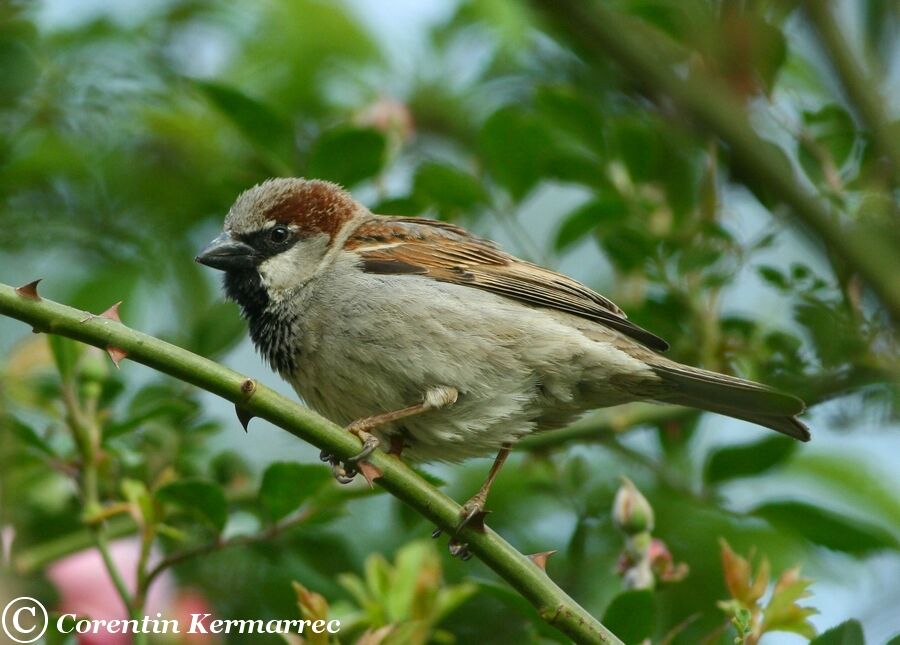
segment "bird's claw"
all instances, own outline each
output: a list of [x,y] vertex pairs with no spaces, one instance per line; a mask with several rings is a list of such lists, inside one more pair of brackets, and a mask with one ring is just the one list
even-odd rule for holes
[[[448,542],[448,549],[452,557],[458,557],[463,561],[468,561],[472,556],[468,544],[459,540],[459,532],[466,527],[482,532],[485,530],[484,520],[488,513],[484,508],[484,503],[479,500],[471,500],[462,507],[460,514],[461,518]],[[439,538],[443,532],[440,528],[435,528],[430,537],[435,539]]]
[[358,471],[352,467],[339,462],[332,465],[333,474],[336,480],[341,484],[348,484],[353,481]]
[[364,461],[376,450],[380,443],[377,437],[369,433],[360,431],[358,435],[363,442],[363,448],[359,453],[347,459],[342,460],[324,450],[321,452],[319,457],[321,461],[331,464],[334,478],[341,484],[347,484],[353,481],[355,477],[359,472],[359,464]]
[[358,471],[346,461],[342,461],[338,458],[323,450],[320,454],[320,460],[331,465],[334,478],[341,484],[347,484],[353,481]]
[[463,561],[467,561],[472,557],[472,553],[469,551],[468,544],[459,542],[452,538],[448,543],[448,547],[451,557],[458,557]]
[[363,442],[363,448],[358,454],[346,460],[347,464],[354,466],[358,463],[366,459],[377,449],[380,444],[379,438],[369,433],[360,431],[358,435]]

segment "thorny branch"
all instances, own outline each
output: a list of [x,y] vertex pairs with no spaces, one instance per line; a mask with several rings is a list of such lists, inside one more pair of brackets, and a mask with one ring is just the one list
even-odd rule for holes
[[[217,395],[240,406],[244,412],[264,419],[306,441],[341,458],[349,458],[359,451],[359,442],[342,429],[297,403],[260,384],[250,394],[246,390],[247,377],[217,363],[105,317],[92,317],[79,310],[39,297],[33,288],[21,291],[0,283],[0,313],[30,324],[36,331],[64,336],[105,349],[114,347],[131,359]],[[470,550],[529,601],[548,623],[579,643],[617,644],[622,642],[556,585],[538,565],[515,549],[487,527],[484,532],[466,529],[462,536],[468,543]],[[392,456],[377,452],[370,460],[383,474],[377,481],[380,486],[446,531],[452,531],[458,522],[460,506],[429,484],[411,469]]]

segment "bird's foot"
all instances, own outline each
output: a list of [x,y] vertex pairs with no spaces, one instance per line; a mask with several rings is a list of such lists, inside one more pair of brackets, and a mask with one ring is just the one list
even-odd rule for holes
[[359,472],[362,472],[371,486],[373,479],[381,474],[376,467],[367,463],[367,459],[380,446],[380,440],[365,429],[365,424],[355,422],[347,426],[346,430],[355,435],[363,442],[362,450],[357,454],[349,458],[342,460],[323,450],[320,454],[320,460],[331,464],[334,477],[340,484],[349,484]]
[[[460,519],[448,543],[448,548],[451,555],[465,561],[472,557],[468,543],[462,542],[459,535],[462,530],[467,527],[480,532],[484,532],[485,528],[484,520],[489,512],[484,509],[485,503],[485,496],[479,493],[474,496],[463,505],[460,512]],[[432,538],[437,538],[443,533],[439,527],[432,532]]]
[[380,445],[380,440],[368,431],[369,424],[353,422],[345,429],[357,437],[362,441],[363,447],[360,452],[346,461],[352,465],[354,465],[367,459]]
[[322,450],[320,454],[320,460],[331,465],[334,478],[341,484],[346,484],[352,482],[357,472],[355,468],[347,465],[345,461],[326,451]]
[[[346,426],[346,430],[359,438],[363,444],[362,451],[349,459],[341,460],[324,451],[320,456],[321,460],[331,464],[334,476],[341,483],[350,483],[357,473],[362,473],[371,486],[373,480],[381,476],[381,470],[367,462],[368,457],[380,446],[380,440],[370,432],[371,430],[426,411],[439,409],[452,404],[457,400],[459,394],[457,389],[449,386],[438,386],[427,391],[422,402],[409,407],[359,419]],[[402,439],[395,454],[399,456],[402,446]],[[394,452],[394,446],[392,441],[392,452]]]

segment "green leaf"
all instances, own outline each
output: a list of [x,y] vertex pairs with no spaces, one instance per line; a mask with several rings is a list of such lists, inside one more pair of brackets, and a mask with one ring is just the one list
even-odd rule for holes
[[789,283],[787,278],[784,273],[775,267],[762,265],[757,267],[757,271],[761,278],[770,284],[783,291],[789,289]]
[[55,335],[49,335],[47,338],[55,364],[63,381],[67,381],[71,379],[82,347],[77,342],[61,336]]
[[795,440],[786,437],[772,436],[750,444],[724,448],[712,452],[707,461],[704,472],[704,478],[708,483],[715,484],[732,479],[760,474],[788,460],[794,452],[798,444]]
[[794,317],[808,332],[818,356],[825,366],[842,366],[852,357],[864,354],[867,350],[866,345],[859,333],[851,313],[844,307],[820,300],[814,297],[808,297],[795,305]]
[[558,252],[579,241],[593,230],[606,226],[614,226],[624,220],[628,214],[628,206],[617,193],[607,191],[597,198],[578,208],[566,217],[556,236],[555,247]]
[[866,37],[872,48],[886,65],[896,43],[896,32],[897,26],[900,21],[900,8],[894,0],[867,0],[861,3],[864,7],[863,12]]
[[496,39],[494,46],[500,47],[500,57],[519,55],[528,45],[528,39],[532,32],[533,24],[528,6],[514,0],[491,0],[479,2],[465,2],[460,4],[451,24],[458,29],[468,27],[473,24],[487,25],[491,29],[492,42]]
[[835,104],[830,104],[815,112],[803,112],[804,129],[798,143],[797,155],[801,166],[809,178],[816,183],[823,183],[826,178],[826,168],[838,172],[850,158],[856,139],[856,131],[851,117],[844,109]]
[[891,526],[895,532],[900,533],[900,500],[890,474],[876,469],[870,461],[865,459],[857,459],[841,453],[819,455],[801,451],[791,463],[791,474],[803,476],[821,493],[842,501],[861,512],[869,513],[874,517],[881,518]]
[[750,512],[754,515],[764,518],[774,526],[793,531],[810,541],[828,548],[853,554],[860,555],[884,549],[898,549],[898,541],[882,529],[863,520],[848,517],[807,503],[792,501],[765,503]]
[[162,487],[156,491],[156,499],[196,513],[208,520],[213,527],[219,532],[224,528],[228,514],[228,506],[222,489],[217,485],[208,481],[196,479],[188,479],[172,482]]
[[602,247],[612,263],[621,270],[626,272],[634,270],[644,265],[647,260],[655,254],[655,243],[645,230],[638,230],[628,227],[622,227],[598,236]]
[[[768,184],[759,180],[752,167],[746,165],[741,157],[735,157],[729,149],[723,150],[721,167],[729,169],[733,177],[746,185],[763,205],[771,210],[781,203],[779,193]],[[773,142],[762,139],[756,144],[759,151],[759,155],[780,174],[787,177],[792,177],[796,175],[795,169],[789,157],[781,147]]]
[[41,640],[42,645],[71,645],[73,641],[69,634],[75,632],[75,627],[77,623],[76,617],[71,614],[64,614],[54,611],[48,615],[52,625],[59,625],[62,629],[48,629]]
[[74,306],[89,312],[98,313],[104,311],[116,301],[124,301],[119,313],[124,320],[128,320],[128,312],[131,300],[139,281],[147,278],[136,264],[112,261],[94,265],[92,272],[83,280],[79,281],[68,300]]
[[238,130],[259,150],[265,153],[274,154],[283,164],[290,160],[293,143],[293,132],[289,122],[276,113],[271,107],[233,87],[219,83],[206,81],[193,81],[194,85],[207,99],[214,106],[231,121]]
[[849,158],[853,148],[856,137],[856,130],[852,118],[845,109],[836,104],[830,104],[815,112],[804,112],[803,119],[808,134],[829,153],[836,166],[840,168]]
[[770,599],[764,611],[761,632],[776,631],[786,631],[799,634],[808,638],[813,638],[817,632],[808,618],[819,613],[814,607],[798,605],[797,601],[811,596],[808,590],[813,580],[800,578],[799,568],[794,568],[786,571],[777,580]]
[[[317,0],[279,0],[255,6],[260,10],[253,12],[253,29],[248,32],[240,31],[241,20],[229,31],[239,44],[228,67],[230,75],[246,79],[274,104],[304,118],[333,118],[336,102],[327,88],[337,80],[346,80],[354,84],[362,80],[351,70],[360,68],[355,63],[378,67],[382,64],[381,50],[373,43],[374,33],[340,3]],[[199,2],[200,6],[210,7],[209,3]],[[177,6],[195,4],[179,2]]]
[[221,301],[206,305],[194,321],[191,330],[191,349],[202,356],[214,357],[226,351],[244,337],[246,326],[233,303]]
[[382,133],[373,129],[343,126],[322,132],[311,148],[308,163],[308,176],[334,181],[346,187],[351,187],[361,181],[374,176],[380,171],[385,161],[386,153],[386,140]]
[[371,208],[372,212],[387,215],[412,216],[419,216],[431,205],[427,202],[423,202],[414,195],[409,196],[386,199],[375,204]]
[[756,70],[763,84],[766,94],[771,94],[779,72],[787,59],[787,43],[784,35],[781,30],[759,17],[751,21],[752,34],[755,41],[756,59],[755,64]]
[[517,107],[505,107],[488,118],[480,135],[480,146],[485,163],[491,174],[498,183],[508,189],[515,199],[520,199],[544,176],[545,160],[551,156],[554,148],[554,142],[546,127],[532,114],[528,113]]
[[53,450],[50,446],[33,428],[14,417],[8,417],[7,420],[12,429],[13,435],[24,444],[48,456],[56,456]]
[[143,424],[156,420],[164,421],[179,428],[191,423],[199,411],[199,403],[194,396],[186,396],[176,383],[166,381],[150,383],[136,392],[129,403],[127,411],[120,415],[118,419],[109,421],[104,429],[104,441],[126,433]]
[[695,27],[695,22],[691,20],[684,6],[674,3],[656,0],[644,0],[626,5],[628,12],[638,17],[643,21],[653,26],[677,40],[684,40],[686,31],[690,28],[693,35]]
[[390,573],[390,583],[386,590],[386,595],[381,599],[388,621],[397,622],[410,617],[410,609],[418,592],[423,595],[434,590],[423,588],[425,580],[434,580],[434,573],[440,573],[440,561],[433,544],[422,541],[416,541],[405,545],[397,552],[393,569]]
[[265,471],[259,493],[260,502],[274,520],[280,519],[297,508],[330,480],[331,476],[327,469],[321,466],[302,464],[290,462],[278,462],[270,465]]
[[861,624],[855,618],[844,622],[826,631],[817,637],[810,641],[809,645],[865,645],[864,633]]
[[33,23],[16,15],[16,10],[10,6],[4,8],[4,18],[0,31],[0,68],[5,70],[4,86],[0,92],[0,105],[5,109],[14,107],[21,96],[25,95],[34,85],[39,77],[41,69],[37,52],[38,33]]
[[604,114],[600,106],[591,104],[585,94],[570,86],[543,86],[536,91],[535,104],[542,117],[552,121],[562,135],[567,135],[580,144],[588,146],[598,155],[606,156],[606,144],[604,136]]
[[157,508],[145,484],[141,481],[128,478],[124,478],[120,484],[120,489],[124,498],[139,512],[144,526],[149,527],[154,527],[159,521]]
[[463,582],[449,586],[445,586],[440,589],[438,593],[433,614],[435,622],[439,622],[444,618],[452,613],[478,592],[479,588],[476,584]]
[[656,611],[652,591],[647,589],[626,591],[619,594],[615,597],[607,608],[601,622],[622,640],[627,645],[637,644],[651,637],[654,631]]
[[669,161],[664,153],[665,148],[659,125],[642,117],[627,116],[619,118],[613,122],[612,134],[611,138],[616,156],[620,158],[627,168],[631,179],[635,181],[653,181],[658,179],[663,163]]
[[418,168],[414,181],[414,192],[417,198],[427,204],[438,208],[442,215],[452,217],[457,211],[468,211],[479,205],[487,202],[488,196],[481,184],[475,177],[457,168],[446,164],[432,163],[425,163]]

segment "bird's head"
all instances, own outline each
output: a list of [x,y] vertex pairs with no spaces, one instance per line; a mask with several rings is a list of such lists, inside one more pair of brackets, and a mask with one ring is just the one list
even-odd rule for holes
[[242,193],[231,208],[225,220],[223,232],[208,244],[195,259],[200,263],[225,272],[225,292],[248,313],[273,301],[280,301],[305,284],[326,264],[331,252],[341,244],[352,220],[366,212],[348,193],[335,184],[326,181],[291,178],[279,178],[268,180]]

